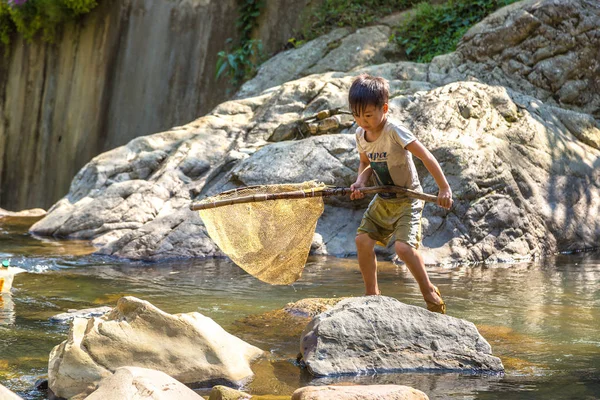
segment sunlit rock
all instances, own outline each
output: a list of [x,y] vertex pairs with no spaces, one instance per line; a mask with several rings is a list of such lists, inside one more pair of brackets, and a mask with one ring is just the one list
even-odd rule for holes
[[4,400],[24,400],[19,396],[11,391],[1,384],[0,385],[0,398]]
[[188,387],[169,376],[163,372],[144,368],[134,367],[121,367],[116,370],[114,374],[104,379],[99,383],[98,388],[90,395],[86,397],[86,400],[171,400],[175,399],[180,400],[199,400],[203,398]]
[[305,328],[300,343],[303,360],[309,372],[316,376],[354,375],[417,370],[432,371],[503,372],[504,368],[499,358],[495,357],[491,354],[491,347],[470,322],[449,316],[430,312],[423,308],[407,305],[392,298],[381,296],[370,296],[343,300],[330,310],[318,315]]
[[261,350],[229,334],[211,319],[195,312],[183,314],[167,314],[145,301],[132,297],[123,297],[112,311],[103,317],[86,320],[77,317],[73,322],[68,339],[53,349],[49,361],[49,386],[56,396],[69,397],[82,392],[90,392],[101,379],[110,376],[118,367],[129,366],[147,368],[161,371],[183,383],[200,383],[223,382],[239,386],[254,376],[248,363],[264,354]]
[[428,400],[429,398],[426,394],[419,390],[407,386],[397,385],[371,385],[357,386],[306,386],[295,391],[292,396],[292,400],[367,400],[371,399],[384,400]]

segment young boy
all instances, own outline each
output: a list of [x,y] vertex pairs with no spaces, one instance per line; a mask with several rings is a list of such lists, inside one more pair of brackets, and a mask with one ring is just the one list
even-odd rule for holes
[[[389,85],[385,78],[360,75],[353,81],[349,93],[349,104],[357,124],[356,141],[360,159],[357,181],[351,186],[351,200],[364,198],[360,189],[366,186],[370,177],[374,175],[378,185],[393,185],[420,191],[421,187],[412,156],[419,158],[434,178],[439,188],[438,204],[448,210],[452,205],[452,192],[437,160],[415,137],[407,128],[387,118],[388,107]],[[429,310],[445,314],[446,307],[437,288],[430,282],[421,256],[418,250],[421,238],[421,215],[423,207],[423,201],[409,198],[401,194],[391,194],[383,193],[375,196],[365,213],[357,232],[356,241],[359,265],[368,295],[380,294],[377,279],[377,262],[374,250],[375,244],[387,245],[393,237],[395,244],[395,250],[398,256],[406,265],[416,280]]]

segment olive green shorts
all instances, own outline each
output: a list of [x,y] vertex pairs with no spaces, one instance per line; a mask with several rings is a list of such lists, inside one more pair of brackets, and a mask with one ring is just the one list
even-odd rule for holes
[[421,217],[424,203],[420,200],[410,199],[383,199],[377,194],[369,205],[357,230],[357,234],[367,233],[370,238],[377,241],[377,244],[386,247],[392,238],[396,241],[403,242],[416,249],[420,247],[421,239]]

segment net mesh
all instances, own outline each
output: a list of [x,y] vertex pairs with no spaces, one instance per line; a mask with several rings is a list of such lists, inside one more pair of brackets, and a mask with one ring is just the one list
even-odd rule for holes
[[[258,279],[273,284],[290,284],[300,278],[309,252],[318,219],[324,210],[323,197],[308,197],[301,199],[282,199],[236,204],[198,211],[210,236],[219,247],[233,262]],[[199,204],[211,203],[217,201],[260,194],[282,193],[303,190],[318,190],[326,188],[324,184],[312,181],[296,184],[288,184],[255,186],[222,193],[202,200]]]

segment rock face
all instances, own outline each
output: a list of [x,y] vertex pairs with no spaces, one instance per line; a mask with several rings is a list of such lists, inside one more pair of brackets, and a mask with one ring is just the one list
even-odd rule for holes
[[[9,55],[0,47],[0,159],[0,207],[12,210],[36,207],[49,207],[68,191],[70,182],[78,170],[93,157],[107,150],[124,144],[136,137],[161,131],[191,121],[227,99],[229,86],[224,80],[215,80],[217,53],[226,48],[226,38],[237,38],[238,3],[234,0],[178,0],[157,2],[152,0],[104,0],[79,23],[66,25],[57,35],[55,43],[50,44],[35,40],[31,43],[15,36]],[[279,49],[302,21],[297,17],[310,0],[290,1],[265,6],[262,10],[257,37],[262,39],[268,52]],[[154,50],[148,53],[146,45]]]
[[[487,85],[472,79],[494,81],[497,74],[475,75],[481,66],[505,61],[497,57],[464,60],[467,50],[479,55],[475,48],[493,50],[481,44],[487,32],[498,28],[498,14],[514,19],[530,6],[536,15],[556,12],[557,1],[520,2],[482,22],[484,28],[472,28],[457,52],[435,58],[430,65],[405,62],[366,65],[380,58],[352,58],[342,69],[352,68],[351,72],[325,72],[271,86],[307,74],[317,61],[308,61],[313,51],[322,56],[336,49],[329,43],[352,43],[349,32],[335,31],[302,47],[281,54],[265,64],[261,73],[241,89],[239,99],[221,104],[208,115],[179,128],[138,139],[93,159],[74,177],[69,194],[52,207],[47,216],[30,229],[36,234],[93,240],[100,253],[138,259],[217,256],[222,254],[210,239],[200,218],[189,210],[190,203],[205,196],[242,186],[315,180],[337,186],[349,186],[354,180],[358,163],[352,128],[341,126],[327,134],[268,144],[275,131],[281,131],[320,111],[347,108],[347,91],[354,76],[363,71],[389,79],[391,116],[410,128],[441,164],[454,192],[455,206],[450,212],[429,204],[422,215],[426,262],[481,261],[514,261],[560,251],[594,246],[600,239],[600,128],[592,115],[560,107],[548,96],[548,104],[532,96],[542,90],[536,86],[505,82],[507,87]],[[313,237],[312,251],[316,254],[348,255],[355,252],[354,234],[368,201],[352,202],[345,198],[330,198]],[[595,7],[583,0],[577,0],[562,11],[591,16]],[[437,187],[420,162],[416,162],[425,192],[437,193]],[[379,48],[371,54],[383,54],[380,33],[386,29],[372,28],[373,41],[364,43],[361,48]],[[583,42],[568,50],[584,58],[588,51]],[[555,28],[570,34],[565,23]],[[268,80],[269,71],[282,73]],[[493,71],[503,71],[497,64]],[[331,65],[322,70],[339,68]]]
[[428,400],[429,398],[425,393],[407,386],[395,385],[368,385],[364,386],[309,386],[301,388],[295,391],[292,396],[292,400],[368,400],[372,399],[383,400]]
[[433,313],[421,308],[404,304],[392,298],[381,296],[371,296],[344,300],[330,310],[318,315],[305,328],[300,342],[303,359],[309,371],[315,376],[350,375],[395,371],[430,370],[483,372],[502,372],[504,369],[499,358],[492,356],[490,346],[472,323],[445,315]]
[[260,350],[227,333],[211,319],[196,313],[169,315],[146,302],[132,297],[124,297],[119,300],[116,308],[105,316],[88,320],[77,318],[73,321],[68,339],[52,350],[49,363],[49,386],[55,395],[67,398],[83,392],[91,392],[99,381],[110,376],[118,367],[129,366],[156,369],[183,383],[228,382],[232,384],[241,384],[253,376],[249,363],[264,353]]
[[527,93],[545,102],[557,104],[562,107],[585,112],[600,118],[600,2],[584,0],[563,1],[557,0],[526,0],[501,9],[468,31],[463,38],[457,52],[463,59],[462,73],[475,75],[485,82],[507,86]]
[[121,367],[116,370],[114,374],[102,380],[99,384],[98,389],[84,399],[89,400],[170,400],[174,399],[181,400],[200,400],[202,397],[186,386],[162,372],[144,368],[132,367]]

